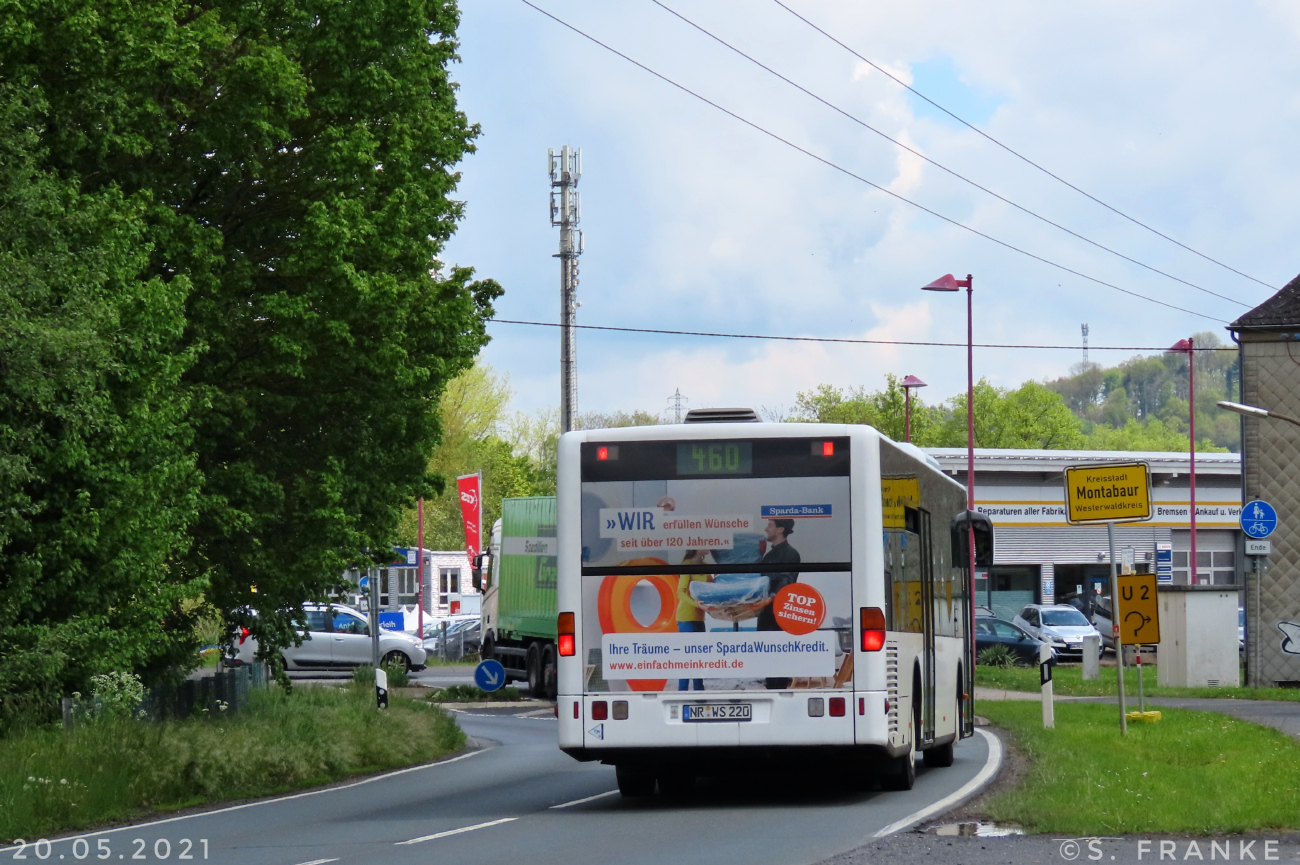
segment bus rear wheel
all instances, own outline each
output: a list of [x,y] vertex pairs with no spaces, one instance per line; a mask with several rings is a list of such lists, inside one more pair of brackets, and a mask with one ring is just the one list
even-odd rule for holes
[[653,773],[640,766],[625,764],[616,764],[616,776],[619,792],[624,797],[648,797],[653,795],[655,787],[656,778]]

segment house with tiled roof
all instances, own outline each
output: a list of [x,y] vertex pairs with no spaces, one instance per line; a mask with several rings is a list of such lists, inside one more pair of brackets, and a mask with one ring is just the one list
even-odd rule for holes
[[[1258,499],[1272,504],[1278,512],[1278,524],[1271,538],[1271,553],[1246,568],[1247,684],[1263,687],[1300,685],[1300,427],[1273,418],[1243,416],[1242,453],[1243,498],[1247,502]],[[1228,328],[1239,347],[1242,403],[1300,417],[1300,275],[1271,298],[1238,318]]]

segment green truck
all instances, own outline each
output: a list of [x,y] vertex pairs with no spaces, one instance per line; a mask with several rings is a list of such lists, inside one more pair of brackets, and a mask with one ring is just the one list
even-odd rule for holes
[[556,696],[557,576],[556,497],[505,498],[502,503],[502,517],[493,525],[491,541],[491,563],[484,586],[481,617],[482,657],[495,659],[502,663],[510,679],[526,679],[531,695],[552,700]]

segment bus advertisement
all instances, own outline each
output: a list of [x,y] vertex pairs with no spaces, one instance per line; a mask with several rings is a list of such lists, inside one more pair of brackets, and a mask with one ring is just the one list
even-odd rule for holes
[[954,528],[965,510],[965,491],[919,450],[889,441],[871,428],[822,425],[707,423],[574,432],[561,438],[558,485],[559,718],[561,747],[574,758],[614,764],[625,796],[688,789],[696,777],[733,761],[763,757],[828,758],[894,786],[911,787],[918,751],[930,765],[949,765],[955,740],[970,733],[968,574]]

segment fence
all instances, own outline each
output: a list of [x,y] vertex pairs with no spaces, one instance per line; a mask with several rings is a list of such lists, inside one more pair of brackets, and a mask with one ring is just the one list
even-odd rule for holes
[[[187,718],[197,713],[227,714],[239,711],[247,705],[250,692],[268,686],[268,666],[261,662],[217,671],[212,675],[186,680],[176,685],[159,685],[151,689],[137,706],[134,715],[156,721]],[[72,727],[80,720],[97,716],[102,710],[102,701],[98,698],[77,701],[71,698],[62,698],[62,712],[64,727]]]

